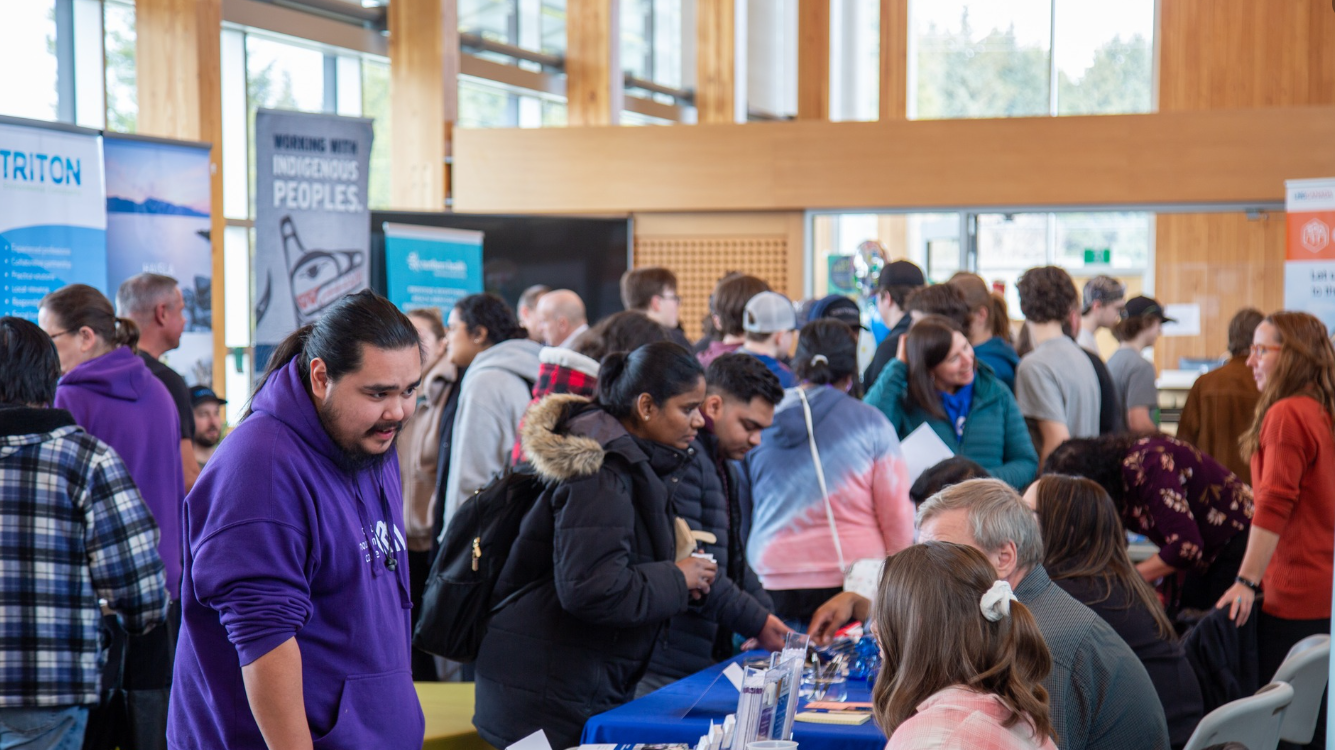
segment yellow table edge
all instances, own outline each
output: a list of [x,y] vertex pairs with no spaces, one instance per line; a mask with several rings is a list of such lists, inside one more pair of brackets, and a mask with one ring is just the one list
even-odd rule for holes
[[472,723],[474,708],[474,683],[418,682],[414,684],[425,719],[424,750],[495,750],[481,739]]

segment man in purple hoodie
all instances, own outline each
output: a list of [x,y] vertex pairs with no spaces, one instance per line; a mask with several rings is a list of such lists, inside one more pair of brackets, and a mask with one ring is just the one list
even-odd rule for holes
[[394,438],[413,411],[423,366],[415,326],[388,301],[366,290],[336,301],[317,322],[297,330],[275,350],[249,413],[216,452],[187,499],[184,514],[183,626],[177,654],[168,733],[169,748],[302,748],[414,750],[421,747],[425,724],[412,682],[410,663],[410,593]]

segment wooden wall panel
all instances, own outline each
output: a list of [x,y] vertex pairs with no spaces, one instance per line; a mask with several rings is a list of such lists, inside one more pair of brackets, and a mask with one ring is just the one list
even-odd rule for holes
[[460,211],[608,213],[632,211],[800,210],[821,208],[1135,204],[1283,200],[1283,179],[1335,175],[1335,106],[1116,116],[858,123],[794,122],[664,128],[564,128],[460,131],[456,138],[456,206]]
[[1155,348],[1156,362],[1161,369],[1176,369],[1180,357],[1219,357],[1227,351],[1227,328],[1230,318],[1241,308],[1251,306],[1268,313],[1283,308],[1285,242],[1285,215],[1280,211],[1251,221],[1242,213],[1212,214],[1160,214],[1156,221],[1156,252],[1161,260],[1156,264],[1155,297],[1165,304],[1181,303],[1201,305],[1202,336],[1161,338]]
[[739,214],[651,214],[635,216],[634,266],[666,266],[678,275],[678,294],[682,297],[681,322],[688,336],[696,340],[701,334],[701,321],[708,311],[708,299],[719,278],[734,270],[764,278],[776,290],[796,300],[803,296],[803,215],[799,213],[743,213]]
[[1269,107],[1335,103],[1335,12],[1329,2],[1315,0],[1160,0],[1160,62],[1159,111],[1175,111],[1246,107]]
[[737,53],[736,3],[747,0],[697,0],[697,83],[696,92],[697,122],[702,123],[732,123],[736,121],[737,67],[736,63]]
[[[1160,0],[1160,58],[1159,107],[1162,112],[1335,105],[1335,11],[1328,2],[1311,0]],[[1155,348],[1160,368],[1175,368],[1181,356],[1219,357],[1226,349],[1228,321],[1236,310],[1248,304],[1269,313],[1283,307],[1284,214],[1272,214],[1266,221],[1248,221],[1242,214],[1160,215],[1157,220],[1155,297],[1166,303],[1200,303],[1204,328],[1200,337],[1165,338]],[[1303,176],[1296,168],[1292,173],[1276,176],[1275,181]],[[1326,175],[1335,174],[1328,164],[1323,170]]]
[[907,118],[908,35],[909,31],[908,0],[880,0],[880,78],[879,120],[902,120]]
[[829,120],[831,35],[830,20],[830,0],[798,0],[798,75],[797,118],[801,120]]
[[221,0],[136,0],[136,36],[138,128],[139,134],[210,143],[211,183],[212,322],[214,339],[212,388],[225,399],[225,288],[223,242],[224,225],[222,171],[221,61],[220,56]]
[[413,0],[391,4],[389,9],[391,77],[392,178],[391,199],[396,209],[437,211],[444,210],[449,178],[445,161],[450,152],[450,139],[458,111],[457,84],[459,68],[459,51],[456,4],[449,0]]
[[623,105],[623,73],[619,56],[620,42],[619,0],[567,0],[567,46],[566,61],[568,108],[567,122],[571,126],[613,125],[618,122]]

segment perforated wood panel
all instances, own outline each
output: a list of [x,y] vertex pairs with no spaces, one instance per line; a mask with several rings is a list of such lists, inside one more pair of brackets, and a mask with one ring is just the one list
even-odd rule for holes
[[685,237],[639,236],[635,238],[634,267],[663,266],[672,270],[678,278],[678,294],[682,298],[681,323],[688,336],[694,340],[702,336],[701,322],[708,310],[708,299],[719,278],[733,270],[764,278],[773,289],[791,296],[788,268],[788,241],[786,235],[738,237]]

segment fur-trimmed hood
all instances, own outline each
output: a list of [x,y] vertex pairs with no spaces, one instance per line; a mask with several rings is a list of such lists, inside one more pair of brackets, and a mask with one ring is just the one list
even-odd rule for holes
[[[629,435],[623,426],[615,419],[600,410],[587,409],[592,403],[589,398],[568,394],[552,394],[541,399],[529,408],[521,428],[520,439],[523,450],[539,476],[548,482],[562,482],[578,477],[592,476],[600,470],[606,454],[605,443]],[[580,429],[572,431],[571,416],[583,417],[582,411],[588,411],[587,417],[578,420]]]

